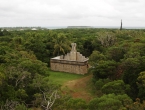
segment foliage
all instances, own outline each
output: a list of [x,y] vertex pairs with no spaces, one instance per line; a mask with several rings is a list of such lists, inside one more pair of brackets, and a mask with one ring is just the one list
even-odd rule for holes
[[98,62],[92,70],[93,70],[93,72],[94,78],[98,78],[105,79],[105,78],[114,79],[115,73],[116,73],[117,63],[114,61],[109,61],[111,60],[107,61],[102,61]]
[[102,32],[98,34],[97,38],[101,43],[103,47],[106,47],[114,45],[116,43],[117,39],[114,35],[113,33],[109,32]]
[[145,95],[144,97],[145,91],[145,71],[141,72],[140,72],[138,77],[137,80],[137,84],[139,89],[138,98],[140,98],[142,100],[140,101],[145,100]]
[[92,51],[94,52],[90,55],[89,59],[89,63],[92,64],[90,65],[94,67],[95,66],[101,61],[106,59],[106,58],[103,54],[98,51]]
[[23,103],[22,105],[20,104],[16,106],[15,109],[16,110],[28,110],[28,109]]
[[108,79],[100,79],[95,82],[95,87],[97,90],[101,90],[101,88],[107,83],[112,81]]
[[124,52],[122,47],[115,47],[117,46],[113,47],[115,46],[111,47],[107,50],[107,54],[106,52],[108,58],[111,59],[112,59],[117,62],[118,62],[122,59],[124,58]]
[[140,71],[138,78],[137,79],[139,83],[140,84],[145,87],[145,71],[141,72]]
[[89,102],[89,106],[88,104],[89,110],[117,110],[125,108],[126,106],[131,104],[132,102],[132,100],[125,94],[121,95],[110,94],[106,95],[103,95],[103,96],[99,98],[95,98]]
[[80,109],[81,110],[86,109],[87,105],[86,107],[86,102],[84,100],[80,99],[69,99],[66,104],[67,104],[67,109],[72,109],[72,108],[76,109]]
[[61,33],[58,34],[58,35],[53,38],[54,46],[54,53],[53,51],[54,55],[66,54],[69,49],[70,51],[70,46],[69,48],[70,44],[70,42],[66,36],[65,34]]
[[108,94],[112,93],[117,94],[115,95],[128,93],[130,92],[130,88],[129,85],[125,85],[125,83],[121,80],[114,80],[114,81],[106,83],[107,84],[103,85],[101,89],[104,94]]
[[[91,28],[89,29],[67,29],[45,30],[41,30],[33,31],[29,30],[21,31],[8,31],[5,29],[0,29],[0,97],[0,105],[1,109],[26,109],[32,107],[36,107],[46,109],[54,108],[65,109],[98,109],[96,110],[109,109],[113,110],[120,109],[128,109],[132,110],[136,109],[144,109],[145,92],[144,70],[145,72],[145,30],[135,30],[125,29],[121,30],[115,29],[103,29]],[[71,75],[59,72],[49,72],[50,60],[53,57],[57,55],[65,54],[70,51],[70,46],[71,42],[75,42],[77,45],[77,50],[84,55],[89,58],[90,70],[93,74],[93,79],[95,87],[95,91],[97,90],[101,91],[101,97],[96,98],[91,101],[87,104],[84,100],[80,99],[74,99],[68,96],[62,95],[60,91],[60,86],[57,84],[62,84],[66,81],[83,77],[79,75]],[[132,103],[131,98],[136,102]],[[12,106],[7,106],[10,104]]]

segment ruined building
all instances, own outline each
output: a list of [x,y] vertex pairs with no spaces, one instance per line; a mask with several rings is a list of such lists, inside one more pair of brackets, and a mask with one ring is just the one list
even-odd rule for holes
[[59,71],[72,73],[81,74],[86,74],[88,71],[88,58],[84,58],[86,57],[81,54],[79,53],[81,52],[77,52],[76,47],[76,43],[73,43],[71,44],[72,46],[71,52],[66,54],[67,55],[56,56],[58,57],[51,58],[50,62],[51,70],[55,71]]

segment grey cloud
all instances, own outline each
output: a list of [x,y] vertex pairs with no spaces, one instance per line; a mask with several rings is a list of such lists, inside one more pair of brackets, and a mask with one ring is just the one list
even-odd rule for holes
[[[109,26],[114,25],[118,25],[117,22],[121,23],[120,22],[120,18],[127,22],[123,25],[132,25],[132,24],[137,25],[145,25],[142,22],[145,18],[144,14],[145,10],[144,6],[145,2],[144,0],[90,0],[67,0],[69,1],[63,0],[2,0],[4,1],[0,1],[0,21],[5,21],[3,22],[2,22],[1,26],[17,25],[28,26],[37,25],[41,26],[66,25],[71,25],[69,24],[78,25],[105,25]],[[131,24],[131,20],[134,22]]]

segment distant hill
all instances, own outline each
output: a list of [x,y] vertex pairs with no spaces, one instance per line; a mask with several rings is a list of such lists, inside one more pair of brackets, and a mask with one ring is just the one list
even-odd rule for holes
[[66,28],[92,28],[94,27],[88,26],[69,26]]

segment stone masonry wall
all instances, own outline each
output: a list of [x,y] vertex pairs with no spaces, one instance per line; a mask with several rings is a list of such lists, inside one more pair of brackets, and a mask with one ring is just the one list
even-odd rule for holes
[[51,70],[55,71],[59,71],[72,73],[81,74],[86,74],[88,71],[88,67],[87,63],[88,65],[87,61],[85,62],[72,62],[68,61],[56,60],[51,60],[51,61],[50,65],[51,63],[50,67],[51,65]]
[[72,46],[71,52],[66,54],[67,55],[56,56],[58,57],[51,58],[50,62],[51,70],[55,71],[59,71],[72,73],[79,74],[86,74],[88,71],[88,58],[84,58],[86,57],[84,56],[78,52],[76,50],[76,43],[73,43],[71,44]]

